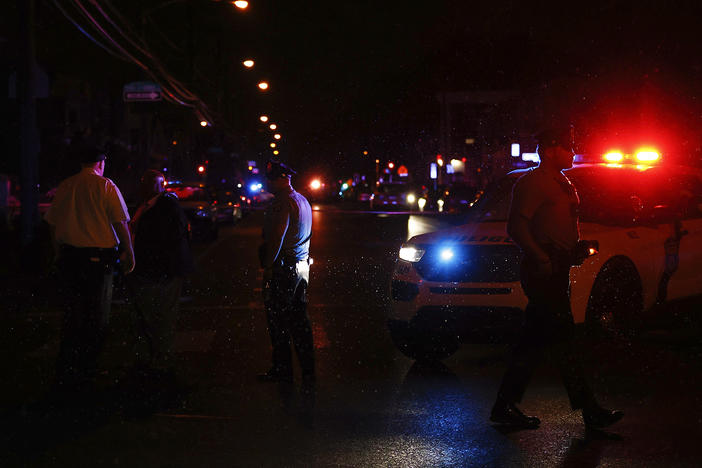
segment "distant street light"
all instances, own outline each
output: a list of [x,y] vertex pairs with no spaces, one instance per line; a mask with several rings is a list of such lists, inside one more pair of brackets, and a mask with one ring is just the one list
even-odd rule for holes
[[249,2],[244,0],[238,0],[230,2],[238,8],[243,10],[249,7]]
[[271,130],[275,130],[277,127],[278,126],[274,123],[271,123],[269,126],[269,127]]
[[209,124],[206,120],[202,120],[200,123],[201,126],[204,127],[208,126]]
[[277,147],[276,146],[276,143],[272,142],[271,144],[270,142],[270,147],[273,148]]
[[265,123],[266,122],[269,120],[268,116],[264,115],[261,115],[260,117],[260,121]]
[[241,63],[247,68],[251,68],[253,67],[255,63],[254,60],[248,59],[246,60],[245,60]]
[[197,169],[200,174],[204,173],[205,171],[205,166],[201,165],[200,164]]
[[261,82],[259,82],[258,85],[259,89],[263,91],[267,90],[269,88],[269,84],[267,82],[263,81]]
[[275,133],[274,138],[277,140],[281,139],[281,135],[280,134],[276,134]]
[[279,151],[278,150],[274,150],[273,153],[274,155],[278,155],[279,153]]

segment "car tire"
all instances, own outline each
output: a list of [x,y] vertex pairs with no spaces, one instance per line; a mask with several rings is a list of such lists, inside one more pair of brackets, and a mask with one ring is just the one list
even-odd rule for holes
[[413,321],[408,322],[402,321],[389,321],[388,326],[392,340],[396,347],[406,356],[417,361],[426,362],[439,361],[449,357],[455,353],[460,346],[460,343],[457,335],[449,330],[444,330],[438,329],[431,330],[423,328]]
[[643,296],[640,276],[633,263],[625,257],[614,257],[605,263],[598,274],[592,288],[586,311],[586,322],[588,331],[593,335],[612,336],[631,336],[636,330],[636,322],[640,320],[643,309]]

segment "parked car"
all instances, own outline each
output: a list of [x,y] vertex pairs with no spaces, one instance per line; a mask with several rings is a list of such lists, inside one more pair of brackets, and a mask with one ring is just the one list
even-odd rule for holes
[[215,199],[217,207],[217,214],[218,222],[223,223],[234,223],[240,220],[244,215],[244,209],[247,200],[240,188],[219,188],[215,194]]
[[200,240],[213,240],[218,237],[219,225],[219,213],[218,208],[213,191],[207,188],[204,184],[192,183],[169,183],[166,190],[174,193],[179,197],[180,204],[189,220],[191,227],[192,238]]
[[[699,169],[661,164],[619,164],[585,163],[564,171],[580,193],[580,238],[596,241],[583,265],[571,268],[571,308],[575,323],[586,323],[589,328],[608,334],[630,329],[659,304],[702,294],[702,173]],[[505,232],[513,183],[526,170],[517,170],[489,187],[471,211],[468,224],[411,237],[401,248],[390,286],[391,304],[388,325],[394,342],[403,353],[414,358],[443,358],[451,354],[465,341],[500,340],[521,324],[527,300],[519,282],[520,250]]]

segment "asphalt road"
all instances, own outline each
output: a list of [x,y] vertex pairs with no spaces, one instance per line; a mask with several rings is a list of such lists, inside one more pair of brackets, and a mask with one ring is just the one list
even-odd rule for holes
[[269,367],[270,348],[260,296],[261,277],[256,250],[260,240],[261,212],[256,212],[236,225],[222,229],[217,242],[197,245],[198,271],[189,280],[181,307],[175,346],[181,375],[190,387],[169,400],[153,402],[124,383],[134,354],[135,321],[128,303],[117,293],[108,345],[102,360],[101,395],[79,407],[57,408],[45,402],[58,343],[58,312],[49,301],[35,300],[11,310],[12,333],[5,332],[5,381],[1,394],[3,466],[585,466],[699,466],[698,440],[702,434],[702,344],[698,318],[689,314],[699,309],[699,301],[665,311],[672,318],[648,327],[635,338],[606,342],[580,341],[595,390],[604,405],[624,410],[627,416],[608,432],[585,431],[578,412],[571,412],[557,373],[547,362],[535,377],[521,408],[542,418],[541,429],[509,432],[489,425],[488,416],[507,355],[504,345],[468,345],[439,365],[418,365],[394,349],[384,323],[389,277],[399,243],[407,237],[408,215],[351,213],[323,207],[314,213],[310,307],[316,349],[318,380],[315,390],[302,389],[298,372],[293,386],[258,383],[255,376]]

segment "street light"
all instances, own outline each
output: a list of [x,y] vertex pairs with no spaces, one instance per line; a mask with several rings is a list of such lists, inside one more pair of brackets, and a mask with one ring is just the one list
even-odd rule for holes
[[255,63],[254,60],[248,59],[246,60],[245,60],[241,63],[247,68],[251,68],[253,67]]
[[277,126],[275,123],[271,123],[269,126],[270,129],[272,130],[276,130]]
[[238,0],[230,2],[238,8],[243,10],[248,8],[249,4],[249,2],[244,0]]
[[260,117],[260,121],[265,123],[266,122],[269,120],[268,116],[264,115],[261,115]]
[[281,135],[279,134],[274,134],[274,138],[277,140],[281,139]]
[[269,88],[269,84],[267,82],[263,81],[258,83],[258,86],[260,90],[265,91]]

